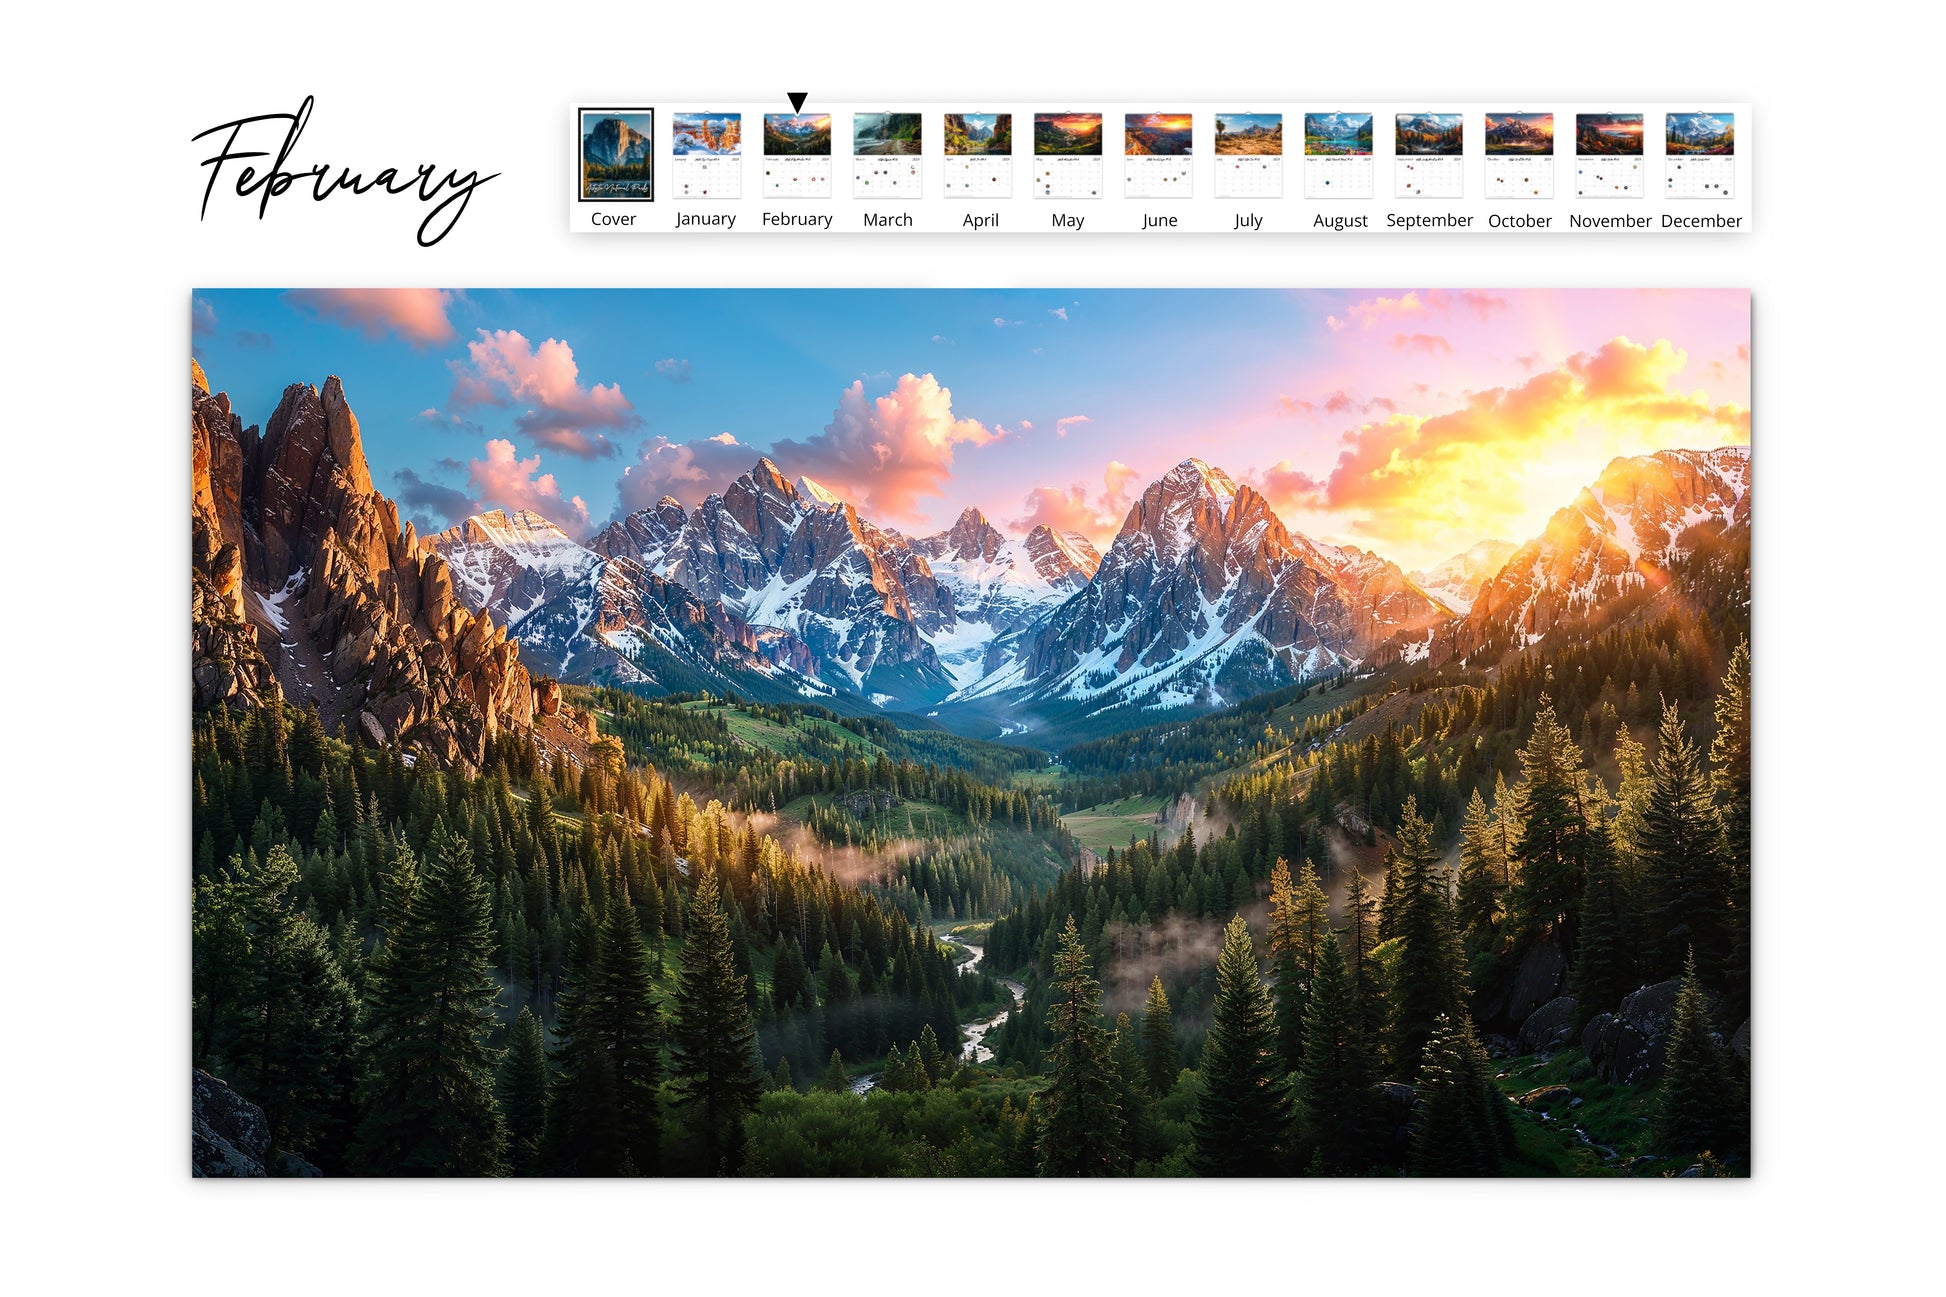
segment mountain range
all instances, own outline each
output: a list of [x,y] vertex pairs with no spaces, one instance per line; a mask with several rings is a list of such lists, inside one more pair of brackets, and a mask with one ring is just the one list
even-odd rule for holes
[[853,502],[766,459],[691,509],[669,496],[578,541],[534,512],[484,511],[421,541],[373,485],[339,381],[290,387],[260,439],[207,390],[198,369],[193,394],[196,682],[200,703],[280,689],[354,725],[375,741],[410,735],[472,757],[499,726],[538,724],[534,670],[563,681],[611,683],[656,692],[736,692],[759,699],[813,698],[843,710],[929,713],[967,732],[1021,732],[1082,715],[1134,725],[1344,671],[1476,657],[1532,644],[1603,609],[1655,594],[1691,549],[1750,523],[1748,447],[1618,458],[1526,544],[1486,541],[1431,569],[1409,573],[1373,552],[1319,542],[1287,528],[1260,492],[1199,459],[1185,459],[1141,492],[1104,555],[1082,536],[1042,526],[1012,538],[971,507],[940,533],[913,537],[862,517]]

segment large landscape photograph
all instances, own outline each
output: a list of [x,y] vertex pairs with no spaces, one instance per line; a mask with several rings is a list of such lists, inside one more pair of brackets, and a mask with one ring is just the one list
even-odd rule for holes
[[[1393,290],[199,290],[191,304],[191,677],[189,891],[192,1171],[211,1176],[1114,1176],[1738,1177],[1751,1172],[1751,310],[1744,290]],[[829,118],[766,116],[766,152],[828,152]],[[1099,119],[1037,117],[1036,152],[1100,152]],[[1370,115],[1307,119],[1307,144],[1368,152]]]

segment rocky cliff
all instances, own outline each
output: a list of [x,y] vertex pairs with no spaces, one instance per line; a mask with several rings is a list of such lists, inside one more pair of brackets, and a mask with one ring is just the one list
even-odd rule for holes
[[241,426],[225,395],[211,395],[199,369],[192,371],[193,676],[198,705],[284,698],[317,705],[328,726],[374,744],[399,741],[445,763],[473,764],[482,760],[488,740],[505,728],[528,728],[534,720],[533,686],[517,648],[488,617],[474,615],[460,603],[444,558],[420,545],[409,523],[401,527],[395,503],[374,489],[355,418],[335,376],[319,388],[297,383],[288,387],[262,433]]

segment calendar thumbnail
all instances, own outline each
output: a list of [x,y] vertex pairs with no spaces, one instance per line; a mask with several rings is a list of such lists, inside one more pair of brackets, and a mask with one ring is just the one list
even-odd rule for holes
[[1221,113],[1215,117],[1215,195],[1220,199],[1280,199],[1283,194],[1283,158],[1282,115],[1275,113]]
[[1576,114],[1576,195],[1583,198],[1639,198],[1645,195],[1643,114],[1637,113]]
[[1729,199],[1735,196],[1736,168],[1733,115],[1729,113],[1695,113],[1669,113],[1665,123],[1665,197],[1677,199]]
[[828,198],[831,194],[831,119],[829,114],[766,114],[764,118],[764,192],[766,197],[791,198]]
[[1305,115],[1305,147],[1304,188],[1306,199],[1367,199],[1374,196],[1373,115],[1369,113],[1335,112]]
[[899,155],[917,155],[921,153],[921,115],[917,113],[855,113],[853,117],[853,155],[858,156]]
[[1191,114],[1154,112],[1125,114],[1124,133],[1124,197],[1138,199],[1191,197],[1191,154],[1193,123]]
[[654,200],[654,148],[653,109],[638,109],[583,109],[578,113],[581,139],[579,196],[582,201],[610,202]]
[[737,199],[741,197],[742,157],[741,114],[734,112],[675,113],[672,119],[670,193],[677,198]]
[[859,199],[888,198],[920,198],[923,192],[921,164],[921,115],[917,113],[857,113],[853,115],[853,197]]
[[1552,112],[1505,112],[1485,114],[1485,196],[1490,199],[1552,199],[1554,195],[1554,121]]
[[948,198],[981,198],[1012,199],[1013,187],[1011,113],[949,113],[944,115],[944,192]]
[[1103,119],[1100,113],[1053,112],[1034,115],[1034,194],[1039,199],[1093,199],[1102,197],[1103,177]]
[[1463,193],[1463,117],[1456,113],[1408,113],[1395,116],[1395,196],[1402,198],[1458,199]]

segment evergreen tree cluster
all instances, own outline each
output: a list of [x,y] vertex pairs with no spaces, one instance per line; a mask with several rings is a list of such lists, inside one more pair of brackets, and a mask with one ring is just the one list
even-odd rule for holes
[[672,1167],[732,1169],[760,1069],[788,1058],[800,1076],[816,1076],[833,1049],[863,1061],[925,1033],[956,1046],[961,1009],[997,997],[992,979],[958,971],[952,951],[898,910],[800,860],[715,799],[701,805],[654,769],[626,768],[616,745],[600,745],[582,768],[503,737],[482,774],[438,770],[397,750],[354,747],[327,736],[315,711],[266,707],[205,712],[193,728],[193,1059],[265,1108],[278,1147],[327,1169],[383,1174],[648,1173]]

